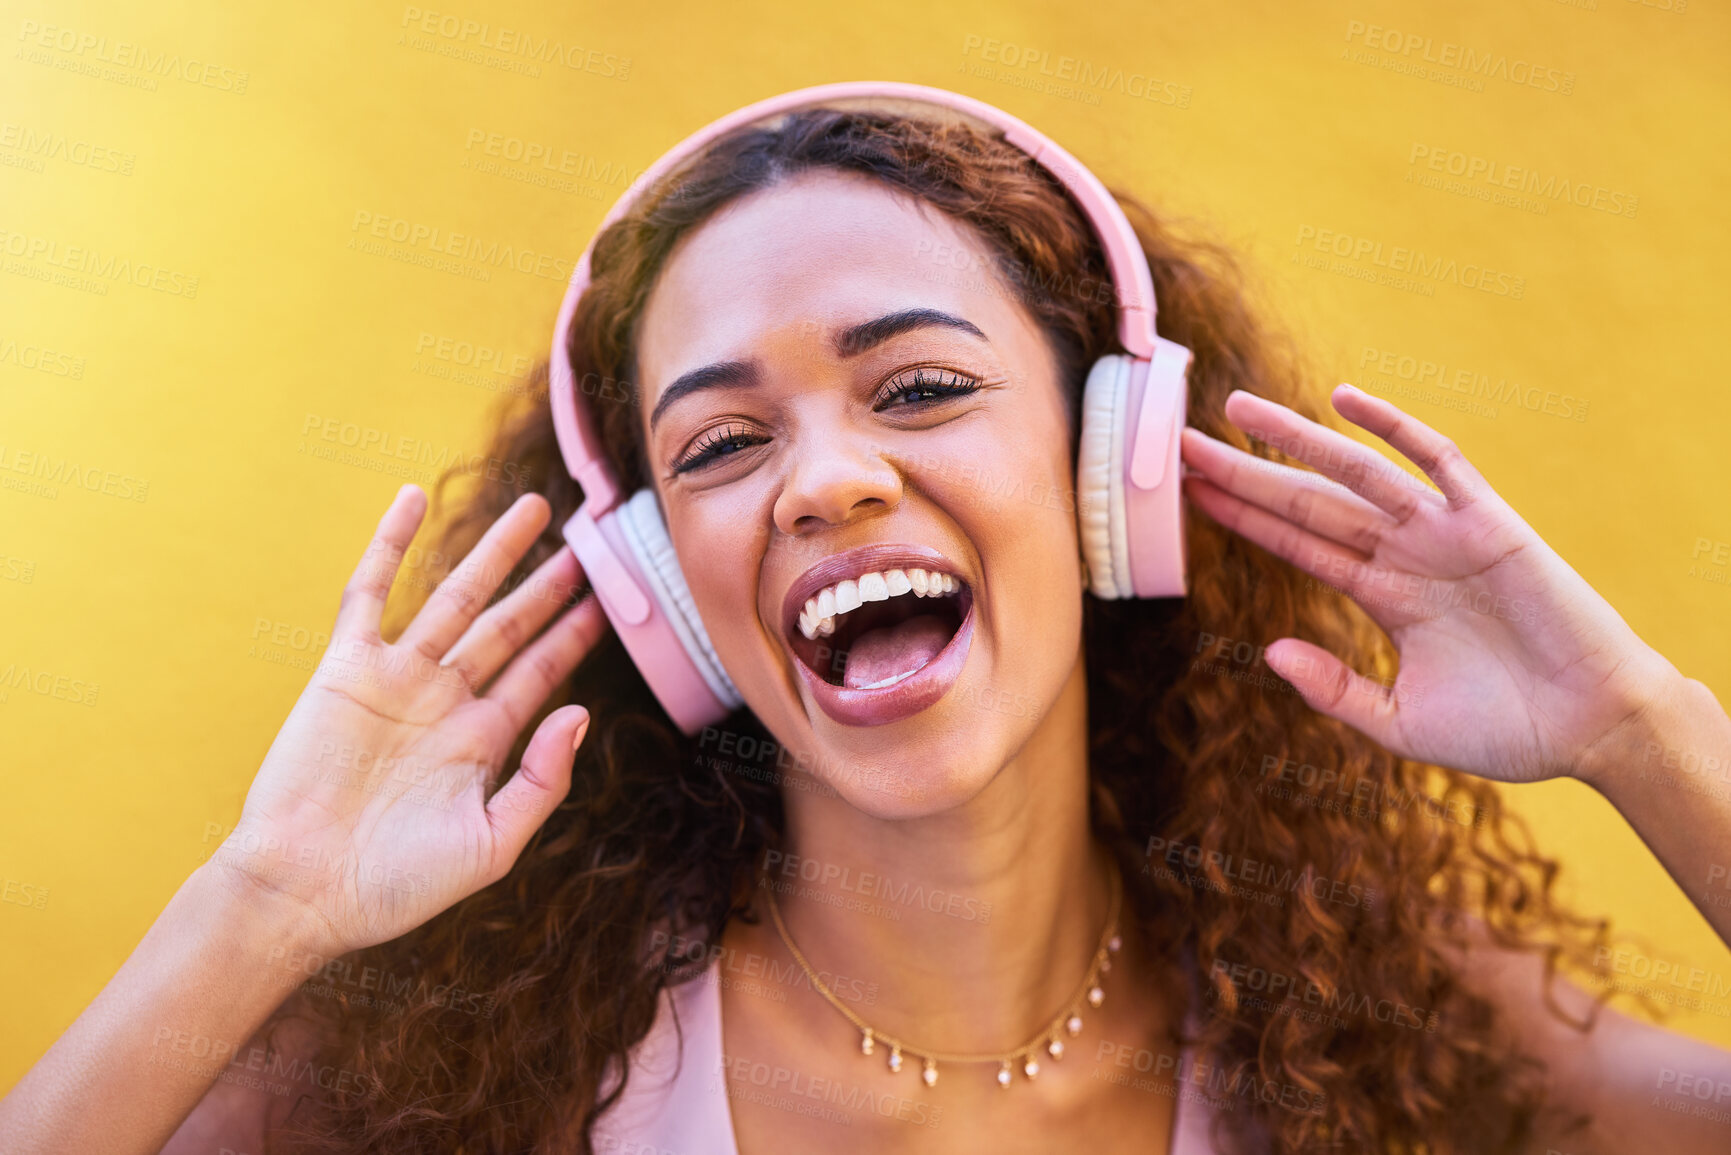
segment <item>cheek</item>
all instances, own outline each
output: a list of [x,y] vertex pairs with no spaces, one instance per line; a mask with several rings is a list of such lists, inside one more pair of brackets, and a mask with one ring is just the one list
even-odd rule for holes
[[1050,631],[1078,629],[1082,581],[1073,477],[1066,475],[1066,453],[1005,454],[1001,451],[970,467],[959,468],[940,500],[957,515],[959,526],[979,553],[989,591],[989,623],[1006,645],[1054,645],[1060,639]]
[[[946,500],[961,520],[978,526],[976,539],[983,552],[989,539],[1028,543],[1044,542],[1062,554],[1077,552],[1075,480],[1067,444],[1063,439],[1062,415],[1030,414],[1026,420],[1001,424],[950,448],[954,451],[940,471],[950,496]],[[1028,429],[1056,429],[1053,437],[1029,437]]]

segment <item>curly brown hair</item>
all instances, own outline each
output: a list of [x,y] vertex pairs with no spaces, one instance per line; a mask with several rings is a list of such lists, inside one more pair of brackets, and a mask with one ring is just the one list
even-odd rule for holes
[[[1188,978],[1203,995],[1198,1051],[1247,1108],[1221,1115],[1223,1127],[1261,1129],[1282,1153],[1308,1148],[1435,1153],[1514,1151],[1530,1135],[1542,1103],[1540,1066],[1519,1055],[1494,1005],[1466,988],[1444,947],[1480,932],[1505,947],[1543,955],[1548,976],[1567,966],[1589,970],[1608,924],[1572,914],[1552,893],[1557,871],[1487,781],[1405,760],[1310,708],[1261,662],[1260,647],[1280,636],[1304,637],[1384,680],[1396,667],[1390,642],[1346,597],[1204,517],[1188,519],[1191,592],[1186,600],[1086,600],[1084,621],[1094,828],[1123,865],[1130,920],[1174,991]],[[410,1004],[381,1010],[340,987],[302,994],[278,1012],[315,1017],[327,1040],[320,1060],[356,1074],[277,1137],[302,1150],[493,1153],[591,1151],[590,1125],[621,1093],[606,1075],[650,1029],[663,989],[696,976],[674,937],[716,943],[729,919],[743,916],[757,863],[783,839],[783,804],[773,776],[711,759],[668,720],[616,638],[609,634],[523,733],[510,766],[547,710],[580,701],[595,719],[576,761],[571,789],[505,878],[399,938],[347,956],[342,965],[413,978]],[[632,342],[634,326],[671,247],[728,202],[810,168],[863,174],[972,226],[985,239],[996,284],[1016,294],[1053,341],[1071,401],[1073,455],[1086,366],[1118,348],[1100,244],[1061,185],[1019,149],[963,123],[826,107],[731,132],[652,190],[599,237],[567,352],[626,491],[647,484]],[[1230,249],[1115,193],[1132,221],[1157,283],[1159,333],[1192,349],[1188,423],[1267,459],[1280,456],[1224,419],[1226,395],[1244,388],[1336,428],[1291,340],[1259,322]],[[559,530],[583,497],[560,461],[540,365],[531,394],[505,400],[489,453],[528,472],[553,508],[552,523],[498,592],[500,597],[563,545]],[[421,593],[444,575],[518,494],[482,484],[447,502],[448,473],[434,489],[437,551]],[[1294,1014],[1291,1000],[1261,994],[1302,989],[1333,1015]],[[777,747],[748,709],[724,725]],[[1264,1086],[1303,1088],[1312,1109],[1296,1112]]]

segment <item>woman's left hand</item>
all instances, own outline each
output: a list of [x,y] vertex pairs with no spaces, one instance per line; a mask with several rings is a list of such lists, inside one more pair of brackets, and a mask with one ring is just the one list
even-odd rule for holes
[[1684,680],[1675,667],[1638,637],[1613,608],[1501,499],[1449,439],[1385,401],[1343,384],[1331,396],[1337,412],[1405,455],[1435,483],[1440,494],[1377,452],[1273,402],[1238,390],[1226,400],[1226,415],[1239,429],[1317,470],[1317,474],[1257,457],[1187,427],[1183,432],[1183,460],[1198,472],[1184,479],[1188,495],[1211,518],[1347,595],[1388,633],[1400,655],[1399,672],[1393,686],[1359,675],[1317,645],[1287,637],[1266,646],[1266,662],[1317,710],[1352,726],[1400,756],[1514,783],[1578,772],[1592,747],[1649,709]]

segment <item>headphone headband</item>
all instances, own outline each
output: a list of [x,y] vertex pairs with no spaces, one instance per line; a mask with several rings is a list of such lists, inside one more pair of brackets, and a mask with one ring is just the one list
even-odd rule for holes
[[1153,358],[1159,345],[1155,335],[1156,306],[1151,272],[1131,224],[1102,182],[1059,145],[1019,119],[981,101],[942,89],[903,82],[858,81],[819,85],[789,92],[742,107],[688,136],[649,167],[609,210],[575,267],[559,312],[550,359],[550,399],[556,434],[566,466],[583,490],[585,511],[595,518],[617,506],[624,495],[605,463],[597,427],[586,405],[579,403],[566,348],[578,301],[588,284],[595,239],[629,211],[639,196],[719,137],[737,128],[808,107],[854,104],[877,108],[895,102],[938,107],[996,130],[1057,178],[1081,207],[1102,245],[1114,287],[1120,343],[1139,361]]

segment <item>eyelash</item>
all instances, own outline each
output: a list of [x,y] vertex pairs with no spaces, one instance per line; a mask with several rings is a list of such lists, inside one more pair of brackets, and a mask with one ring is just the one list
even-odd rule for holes
[[[945,381],[942,371],[932,371],[936,376],[927,376],[928,370],[923,367],[913,370],[911,376],[892,378],[892,388],[878,397],[879,403],[913,393],[931,393],[937,395],[927,400],[909,403],[916,405],[928,405],[975,392],[982,386],[979,380],[951,371]],[[754,442],[744,443],[751,434],[730,425],[713,430],[692,446],[691,451],[672,468],[675,474],[702,467],[731,453],[718,452],[718,447],[736,443],[741,448],[749,448],[751,444],[761,444],[763,439]]]

